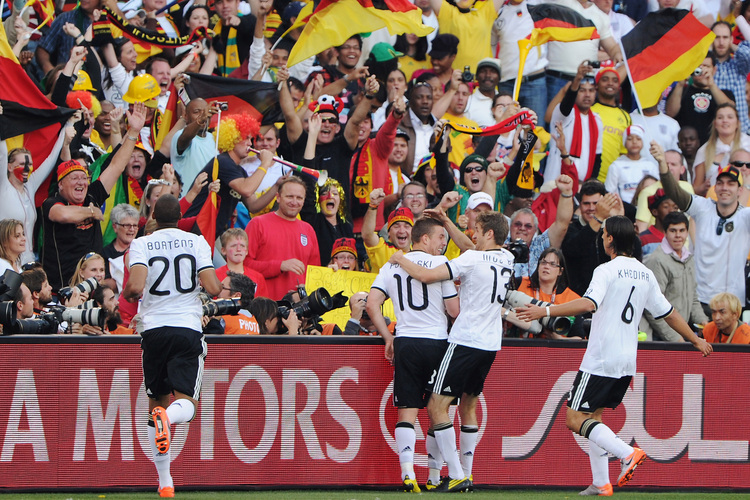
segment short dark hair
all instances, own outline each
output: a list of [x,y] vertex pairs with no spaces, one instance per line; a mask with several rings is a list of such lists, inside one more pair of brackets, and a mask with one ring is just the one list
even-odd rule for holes
[[277,193],[281,193],[285,185],[292,183],[297,184],[301,186],[305,189],[305,194],[307,191],[307,185],[303,180],[298,177],[294,176],[290,176],[280,182],[278,186]]
[[495,243],[498,245],[503,245],[509,233],[509,227],[506,219],[504,215],[498,212],[482,212],[477,217],[476,222],[482,229],[485,233],[490,230],[493,231]]
[[100,284],[93,292],[91,298],[96,302],[98,306],[102,307],[104,302],[104,293],[106,290],[110,290],[114,291],[111,287],[105,284]]
[[612,245],[615,255],[633,256],[634,248],[636,242],[638,238],[632,221],[624,216],[613,216],[608,218],[603,222],[608,234],[613,237]]
[[416,244],[420,241],[422,236],[431,234],[435,227],[440,227],[442,230],[442,224],[435,219],[424,217],[426,218],[421,218],[415,221],[411,234],[412,242]]
[[549,254],[553,254],[557,256],[559,265],[562,272],[555,282],[555,293],[563,293],[568,286],[568,278],[565,259],[563,253],[560,249],[553,247],[549,247],[541,253],[537,263],[537,267],[533,274],[529,277],[531,288],[534,290],[540,290],[539,275],[539,270],[540,264]]
[[40,267],[35,267],[21,273],[22,281],[29,289],[33,294],[34,292],[38,293],[40,292],[44,283],[48,279],[45,271]]
[[240,301],[240,305],[247,310],[254,298],[257,285],[250,278],[243,274],[230,271],[228,271],[226,276],[230,278],[230,293],[233,294],[238,292],[241,294]]
[[297,78],[293,77],[289,77],[288,82],[288,84],[290,88],[294,88],[299,91],[303,92],[306,90],[305,86],[303,82]]
[[181,219],[181,212],[179,202],[172,194],[165,194],[160,196],[154,205],[153,212],[153,216],[161,228],[162,227],[169,224],[174,225]]
[[278,315],[278,307],[276,302],[269,298],[263,297],[258,297],[253,300],[249,306],[249,310],[258,323],[260,333],[265,335],[270,334],[266,328],[266,321],[272,319]]
[[689,220],[685,213],[680,211],[675,211],[667,214],[662,221],[662,226],[665,232],[666,232],[670,225],[674,225],[685,224],[686,228],[689,229]]
[[361,50],[363,45],[363,40],[361,36],[362,35],[356,34],[352,36],[351,36],[340,45],[335,47],[338,51],[348,40],[354,39],[358,42],[359,46],[360,51]]
[[146,73],[151,74],[152,69],[155,62],[162,62],[167,64],[171,68],[172,66],[170,62],[166,59],[162,57],[151,57],[147,62],[144,69],[145,69]]
[[715,52],[716,51],[710,50],[709,50],[706,55],[706,59],[711,59],[712,63],[712,66],[716,67],[718,64],[718,57]]
[[594,194],[600,194],[603,196],[607,194],[606,188],[604,184],[596,179],[589,179],[584,182],[581,186],[579,193],[579,200],[581,200],[583,196],[590,196]]

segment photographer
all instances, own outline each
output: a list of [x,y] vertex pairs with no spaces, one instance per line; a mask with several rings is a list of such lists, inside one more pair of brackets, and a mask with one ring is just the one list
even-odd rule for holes
[[52,288],[48,281],[46,274],[40,265],[35,264],[28,269],[24,270],[21,276],[24,285],[30,290],[33,303],[33,310],[35,314],[43,312],[45,308],[52,300]]
[[279,316],[277,303],[269,298],[263,297],[259,297],[251,302],[249,311],[256,320],[259,326],[259,331],[261,335],[272,335],[285,334],[280,329],[280,324],[286,328],[288,335],[299,335],[300,322],[294,310],[290,310],[288,317],[284,318]]
[[[343,335],[361,335],[378,336],[379,334],[377,329],[374,325],[366,310],[368,292],[358,292],[353,294],[349,301],[349,307],[351,312],[350,317],[345,327]],[[396,323],[387,317],[384,317],[387,326],[392,335],[395,335],[395,331]]]
[[116,334],[129,335],[134,334],[134,330],[120,325],[121,319],[119,311],[119,303],[115,294],[111,287],[102,284],[90,294],[97,307],[101,307],[106,314],[105,323],[103,327],[95,325],[82,325],[82,334],[97,336],[105,334]]
[[212,318],[204,328],[204,334],[220,334],[235,335],[239,334],[250,335],[257,335],[261,333],[258,322],[249,310],[255,295],[256,284],[248,277],[242,274],[229,271],[222,282],[222,289],[216,298],[221,299],[239,299],[241,308],[236,315],[223,315]]
[[[336,301],[336,297],[342,294],[331,297],[325,289],[321,288],[310,293],[312,297],[308,296],[304,286],[299,285],[296,289],[290,291],[283,297],[282,302],[285,301],[290,304],[289,308],[290,312],[295,310],[300,321],[299,333],[303,335],[341,335],[342,331],[336,324],[328,323],[321,323],[320,315],[333,309],[346,305],[345,299],[339,303]],[[284,315],[284,310],[280,307],[280,314]]]

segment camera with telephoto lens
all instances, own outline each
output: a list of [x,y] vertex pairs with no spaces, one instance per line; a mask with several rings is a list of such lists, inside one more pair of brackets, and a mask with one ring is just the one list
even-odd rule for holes
[[202,308],[203,312],[203,316],[214,316],[237,315],[242,308],[240,304],[240,299],[234,298],[228,299],[219,299],[213,300],[203,303]]
[[[532,328],[528,329],[533,333],[539,333],[542,327],[550,330],[562,336],[567,336],[571,329],[574,320],[569,317],[560,316],[562,317],[547,317],[532,321]],[[515,308],[531,304],[542,307],[546,307],[553,304],[546,302],[531,297],[519,291],[509,291],[506,297],[507,303]]]
[[297,292],[300,299],[295,303],[285,300],[280,301],[277,312],[279,319],[287,319],[291,311],[294,311],[298,319],[302,321],[306,319],[310,321],[310,326],[304,330],[316,330],[320,331],[320,323],[322,315],[332,310],[345,306],[348,298],[339,292],[333,296],[323,287],[319,288],[308,295],[304,285],[301,284],[297,286]]
[[71,297],[73,293],[74,289],[78,289],[82,293],[87,293],[90,295],[98,286],[98,282],[95,277],[91,277],[72,287],[67,287],[61,288],[58,292],[59,297],[61,302],[68,301]]
[[529,259],[529,247],[523,239],[519,238],[508,244],[507,248],[511,253],[514,257],[516,264],[523,263],[528,263]]
[[464,66],[463,72],[461,74],[461,80],[466,83],[470,83],[474,81],[474,74],[470,71],[471,67],[467,65],[468,66]]
[[0,321],[3,325],[3,335],[20,334],[56,334],[61,323],[66,322],[103,327],[106,319],[106,311],[101,308],[91,308],[87,309],[69,308],[62,306],[51,306],[49,312],[42,313],[36,317],[27,319],[17,319],[15,306],[13,302],[1,302],[0,307]]

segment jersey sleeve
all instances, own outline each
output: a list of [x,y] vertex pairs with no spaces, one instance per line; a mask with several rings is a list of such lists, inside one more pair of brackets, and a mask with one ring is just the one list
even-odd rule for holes
[[471,257],[472,251],[469,250],[465,252],[458,257],[446,263],[450,274],[450,279],[454,280],[459,278],[467,272],[470,267],[469,265]]
[[456,288],[454,282],[450,280],[442,281],[442,294],[444,299],[448,299],[456,297],[458,293]]
[[197,242],[196,254],[197,272],[199,273],[204,270],[208,268],[213,268],[212,255],[210,247],[204,237],[200,237],[196,238]]
[[145,252],[144,243],[142,239],[135,238],[131,243],[128,254],[129,264],[130,269],[135,265],[139,264],[148,267],[147,258]]
[[661,291],[658,282],[652,272],[651,273],[649,296],[646,308],[657,320],[666,317],[672,312],[673,308],[670,302],[666,298]]
[[600,266],[595,269],[589,286],[583,297],[588,299],[595,303],[597,309],[599,308],[607,292],[610,282],[608,274],[606,270]]
[[389,270],[387,266],[381,269],[372,284],[370,289],[377,289],[381,291],[386,297],[390,297],[387,291],[386,282],[386,274],[389,274]]

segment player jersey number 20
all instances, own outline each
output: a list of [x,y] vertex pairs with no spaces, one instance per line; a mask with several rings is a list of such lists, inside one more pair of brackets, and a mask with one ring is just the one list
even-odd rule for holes
[[[188,254],[178,254],[171,263],[166,257],[160,256],[151,257],[148,262],[149,267],[159,272],[155,280],[149,290],[149,293],[155,296],[166,296],[170,295],[173,287],[163,286],[170,270],[173,273],[174,285],[173,289],[180,293],[189,293],[195,290],[197,286],[196,271],[197,266],[195,256]],[[189,266],[188,273],[182,273],[184,266]],[[187,284],[183,283],[183,276],[189,276]]]

